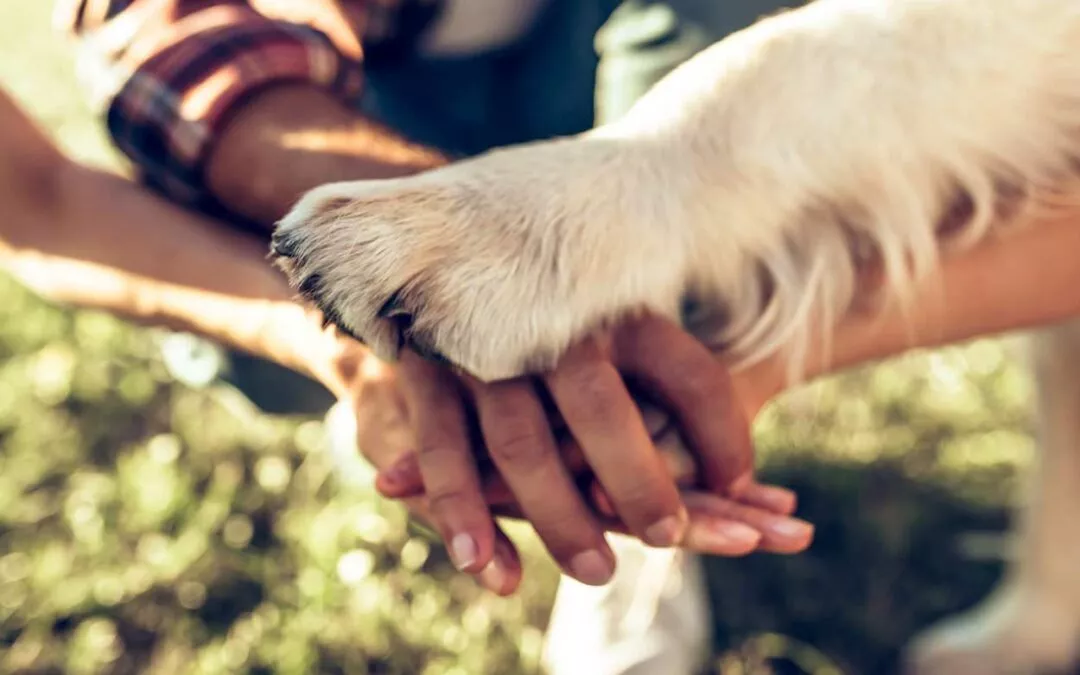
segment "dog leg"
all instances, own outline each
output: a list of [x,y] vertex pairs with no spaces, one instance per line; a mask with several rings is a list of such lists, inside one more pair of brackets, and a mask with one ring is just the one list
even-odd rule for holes
[[976,0],[820,0],[766,20],[711,46],[663,78],[624,118],[584,136],[506,149],[411,178],[328,185],[310,192],[280,224],[275,244],[298,288],[344,328],[368,342],[379,356],[392,359],[405,343],[445,358],[486,381],[549,369],[570,344],[599,327],[640,309],[679,319],[689,305],[724,316],[719,334],[692,324],[699,336],[749,362],[789,348],[796,371],[814,326],[828,326],[848,309],[857,284],[853,250],[869,250],[881,258],[890,290],[903,299],[937,263],[941,234],[958,246],[973,243],[1016,214],[1017,202],[1034,202],[1074,172],[1080,151],[1080,62],[1073,53],[1080,40],[1080,5],[1073,0],[996,0],[993,9]]
[[1013,564],[996,592],[980,606],[933,629],[913,644],[910,670],[918,675],[1030,675],[1065,672],[1078,661],[1080,642],[1080,537],[1075,535],[1080,517],[1080,320],[1044,331],[1033,338],[1033,357],[1039,392],[1040,454],[1028,503],[1019,524],[1019,547]]

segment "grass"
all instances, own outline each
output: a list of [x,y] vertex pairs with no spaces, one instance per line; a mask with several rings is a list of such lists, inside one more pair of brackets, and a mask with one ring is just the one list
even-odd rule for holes
[[[534,673],[554,583],[550,565],[531,557],[532,576],[521,597],[501,601],[454,575],[441,549],[410,528],[399,509],[379,501],[365,486],[340,480],[331,458],[321,451],[322,425],[316,419],[271,417],[260,413],[225,387],[191,390],[170,379],[158,357],[155,334],[98,314],[48,306],[5,278],[0,281],[0,671],[43,673],[376,673],[410,675]],[[717,673],[754,675],[804,673],[888,674],[895,671],[897,650],[919,627],[980,599],[1001,572],[997,540],[972,534],[1002,532],[1018,474],[1030,460],[1029,382],[1004,342],[984,341],[966,347],[911,355],[883,366],[848,373],[793,393],[763,414],[755,430],[766,475],[800,490],[803,514],[820,527],[816,543],[806,555],[708,561]],[[122,166],[77,88],[70,45],[49,30],[49,2],[0,4],[0,85],[11,91],[75,158],[121,170]]]

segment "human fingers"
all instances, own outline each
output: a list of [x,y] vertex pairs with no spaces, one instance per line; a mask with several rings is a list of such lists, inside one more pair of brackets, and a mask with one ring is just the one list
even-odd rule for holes
[[587,340],[571,348],[554,371],[543,376],[549,392],[588,463],[609,495],[622,520],[633,534],[651,546],[670,546],[678,543],[686,530],[687,516],[674,481],[656,450],[642,420],[639,410],[627,390],[619,373],[596,340]]
[[614,571],[614,556],[604,538],[604,530],[584,501],[569,471],[564,465],[546,416],[531,380],[522,379],[486,384],[467,378],[480,421],[485,444],[495,467],[513,495],[522,514],[531,524],[556,562],[570,576],[588,585],[601,585],[607,582]]
[[675,415],[682,437],[690,447],[701,469],[704,485],[718,494],[732,496],[749,482],[754,463],[749,424],[736,396],[728,370],[710,350],[675,324],[660,317],[648,315],[620,324],[613,332],[613,360],[618,370],[643,384],[650,395],[658,398],[664,409]]
[[431,521],[447,544],[454,563],[460,570],[477,574],[491,562],[495,543],[495,523],[481,492],[480,480],[472,451],[462,391],[451,375],[441,367],[424,359],[410,350],[403,350],[399,365],[402,386],[416,445],[416,460],[423,480]]

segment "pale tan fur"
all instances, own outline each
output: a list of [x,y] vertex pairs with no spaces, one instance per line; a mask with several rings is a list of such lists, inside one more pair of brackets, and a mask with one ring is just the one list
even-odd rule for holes
[[[408,179],[327,185],[310,192],[282,222],[275,239],[294,277],[341,324],[390,360],[409,341],[489,381],[550,367],[570,343],[597,327],[642,308],[680,319],[706,342],[735,353],[744,365],[784,350],[796,378],[818,331],[832,325],[857,298],[857,266],[870,257],[883,263],[890,297],[903,303],[946,251],[971,245],[1048,203],[1076,174],[1080,148],[1080,2],[1069,0],[822,0],[766,20],[713,46],[666,77],[620,121],[575,138],[510,148]],[[1080,329],[1050,331],[1038,353],[1069,367],[1040,368],[1045,428],[1043,469],[1025,531],[1030,543],[999,596],[965,623],[920,641],[913,660],[918,673],[1012,675],[1071,663],[1080,630],[1080,545],[1063,541],[1080,515],[1080,427]]]

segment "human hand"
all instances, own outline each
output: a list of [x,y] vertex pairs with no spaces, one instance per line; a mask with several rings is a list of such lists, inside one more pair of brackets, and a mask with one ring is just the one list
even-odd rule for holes
[[[389,470],[404,457],[411,455],[416,445],[403,390],[401,370],[379,360],[362,345],[331,327],[320,329],[321,337],[309,339],[314,360],[307,370],[318,374],[319,379],[340,398],[350,403],[355,417],[357,449],[379,471]],[[520,583],[522,572],[519,555],[513,544],[496,523],[494,529],[495,564],[469,571],[481,586],[502,596],[511,593]],[[440,533],[431,514],[428,498],[420,490],[416,494],[402,497],[401,501],[414,520]]]
[[[407,350],[400,361],[402,393],[416,432],[416,450],[379,476],[378,487],[387,497],[427,497],[431,515],[460,569],[477,573],[492,561],[499,536],[492,514],[527,517],[563,571],[586,584],[605,584],[614,569],[614,559],[603,535],[605,531],[627,532],[654,546],[682,545],[701,552],[723,555],[741,555],[759,549],[792,554],[805,548],[813,535],[811,525],[790,517],[796,502],[790,491],[754,483],[746,413],[759,404],[754,396],[738,399],[727,371],[714,355],[671,322],[645,316],[598,335],[572,349],[554,372],[537,379],[520,379],[486,385],[464,375],[460,378]],[[676,416],[681,435],[669,424],[648,428],[622,377],[641,385]],[[696,486],[709,491],[680,496],[670,464],[685,478],[696,472],[677,469],[688,465],[678,438],[685,438],[700,469]],[[512,560],[512,572],[521,574],[517,561]],[[597,482],[585,496],[593,473]]]

